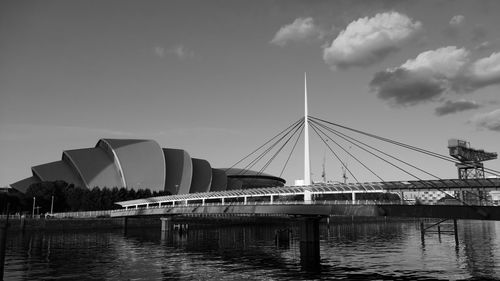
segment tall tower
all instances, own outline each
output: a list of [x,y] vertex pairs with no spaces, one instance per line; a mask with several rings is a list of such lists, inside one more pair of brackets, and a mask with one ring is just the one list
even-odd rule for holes
[[309,185],[311,184],[310,173],[310,168],[309,147],[309,132],[308,127],[309,129],[308,120],[308,108],[307,87],[307,75],[305,72],[304,76],[305,80],[304,85],[305,83],[304,94],[305,99],[304,104],[304,138],[304,185]]

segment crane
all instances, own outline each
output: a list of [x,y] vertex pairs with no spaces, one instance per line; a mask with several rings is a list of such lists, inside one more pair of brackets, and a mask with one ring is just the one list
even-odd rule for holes
[[[477,149],[471,148],[470,143],[464,140],[450,139],[448,142],[449,155],[461,162],[455,164],[458,169],[458,175],[459,179],[476,179],[485,178],[483,161],[497,159],[497,153],[487,152],[481,149]],[[482,201],[489,198],[489,194],[485,191],[479,190],[468,192],[464,191],[455,193],[464,202],[482,205]]]
[[498,156],[497,153],[487,152],[481,149],[477,149],[471,148],[470,143],[466,141],[462,140],[454,139],[450,139],[448,142],[449,155],[456,159],[460,161],[460,163],[456,163],[456,167],[458,168],[458,173],[459,179],[480,178],[484,178],[484,166],[482,162],[489,160],[497,159]]

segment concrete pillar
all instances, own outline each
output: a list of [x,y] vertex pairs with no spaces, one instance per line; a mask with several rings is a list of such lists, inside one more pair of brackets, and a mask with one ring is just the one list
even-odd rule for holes
[[421,238],[422,244],[424,244],[425,236],[425,230],[424,223],[422,220],[420,223]]
[[20,219],[20,228],[23,233],[25,230],[26,223],[26,219],[24,215],[22,215]]
[[352,204],[355,204],[356,198],[356,196],[355,192],[352,192]]
[[302,217],[300,223],[300,252],[301,266],[303,270],[310,271],[319,271],[320,267],[320,261],[319,228],[319,217]]
[[305,190],[304,193],[304,203],[307,204],[311,204],[312,198],[311,192],[309,190]]
[[275,246],[281,249],[288,249],[290,246],[290,238],[291,230],[287,228],[283,229],[279,229],[275,231]]
[[244,196],[244,203],[246,206],[247,202],[247,196]]
[[205,198],[203,198],[202,201],[202,205],[205,205]]
[[161,231],[163,232],[167,232],[171,231],[173,226],[172,221],[172,217],[163,217],[161,218],[160,218],[162,223],[161,227]]
[[270,203],[273,204],[273,195],[271,195],[270,198]]
[[221,203],[224,204],[225,204],[225,198],[221,198]]
[[128,222],[128,217],[123,217],[122,220],[122,226],[123,234],[125,235],[127,234]]
[[[3,278],[4,274],[4,270],[5,256],[6,248],[7,230],[9,223],[8,214],[5,222],[0,225],[0,280],[4,280]],[[9,205],[7,205],[7,214],[9,210]]]
[[454,234],[456,246],[458,246],[459,245],[458,234],[457,220],[455,219],[453,220],[454,224]]

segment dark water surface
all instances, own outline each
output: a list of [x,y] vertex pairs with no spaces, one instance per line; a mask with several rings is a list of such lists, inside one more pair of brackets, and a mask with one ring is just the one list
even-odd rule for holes
[[291,239],[275,243],[275,231],[287,227],[282,225],[223,226],[191,226],[187,235],[175,234],[162,238],[159,228],[131,229],[125,234],[119,230],[106,231],[46,232],[20,234],[10,231],[7,243],[5,280],[437,280],[500,280],[500,222],[459,221],[459,237],[460,243],[457,248],[453,234],[426,234],[423,244],[417,222],[408,222],[339,224],[321,225],[320,265],[308,264],[308,260],[301,260],[300,245],[297,226],[290,225]]

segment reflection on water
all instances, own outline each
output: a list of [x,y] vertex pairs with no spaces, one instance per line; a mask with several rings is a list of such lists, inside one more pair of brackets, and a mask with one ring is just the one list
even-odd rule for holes
[[120,231],[106,231],[92,232],[88,231],[57,233],[53,232],[20,234],[8,233],[5,280],[38,280],[42,279],[75,280],[301,280],[339,279],[350,280],[464,280],[500,280],[500,222],[459,221],[459,244],[456,248],[453,235],[426,234],[424,244],[421,240],[417,223],[380,223],[320,225],[320,256],[307,252],[311,249],[300,243],[297,226],[269,225],[239,226],[191,226],[187,234],[162,235],[160,229],[129,229],[125,235]]

